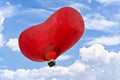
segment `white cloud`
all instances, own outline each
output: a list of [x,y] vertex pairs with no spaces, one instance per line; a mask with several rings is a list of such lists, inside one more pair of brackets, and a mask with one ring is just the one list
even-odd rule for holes
[[73,57],[70,55],[62,55],[58,57],[57,60],[61,60],[59,61],[63,60],[67,60]]
[[7,5],[11,5],[11,3],[10,2],[6,2]]
[[3,25],[2,27],[4,20],[3,13],[4,12],[0,11],[0,33],[3,29]]
[[[4,18],[9,17],[10,17],[14,15],[16,8],[17,7],[12,5],[8,2],[6,3],[7,5],[1,8],[2,14],[3,12],[3,17],[6,17]],[[8,3],[9,3],[9,4],[8,5]]]
[[[115,32],[114,30],[117,30],[119,27],[118,25],[119,24],[119,22],[115,22],[115,21],[107,20],[105,17],[99,14],[99,13],[87,14],[84,18],[85,20],[86,29],[90,29],[90,30],[101,30],[101,31],[105,31],[105,32],[113,32],[113,31]],[[117,27],[118,26],[118,27]]]
[[110,52],[107,50],[104,49],[106,48],[102,45],[98,44],[95,44],[89,47],[88,48],[84,47],[80,49],[80,55],[82,59],[82,61],[84,61],[91,62],[89,61],[97,62],[106,63],[104,64],[109,63],[113,61],[119,62],[117,64],[119,63],[120,59],[120,52],[116,53],[117,52]]
[[119,73],[120,75],[120,67],[119,69],[120,65],[120,52],[116,53],[118,52],[110,52],[107,50],[106,50],[104,46],[99,44],[95,44],[89,47],[88,48],[84,47],[80,49],[80,54],[82,62],[88,65],[95,74],[96,78],[95,80],[107,80],[105,79],[110,80],[119,80],[120,78]]
[[[77,9],[76,10],[81,12],[82,9],[85,9],[90,10],[90,7],[80,3],[73,3],[73,2],[67,6]],[[51,8],[49,9],[56,10],[57,10],[61,8],[62,7],[58,7],[56,8]],[[63,7],[65,7],[64,5]]]
[[53,80],[58,80],[56,78],[52,78],[54,79],[50,79]]
[[[0,70],[1,75],[0,78],[0,79],[5,80],[19,80],[17,79],[24,80],[42,80],[40,79],[45,80],[66,80],[64,79],[69,80],[75,80],[80,78],[81,76],[81,79],[87,80],[91,80],[90,75],[89,77],[90,73],[87,77],[87,79],[85,75],[84,77],[84,74],[88,74],[89,73],[85,73],[86,68],[85,65],[79,62],[75,62],[74,64],[68,67],[64,67],[60,66],[49,68],[51,67],[46,67],[39,69],[31,69],[33,70],[26,69],[28,70],[23,69],[19,69],[15,71],[7,70]],[[83,74],[83,78],[82,76]],[[11,75],[8,75],[9,74]]]
[[120,0],[95,0],[99,2],[99,3],[106,4],[119,3],[120,1]]
[[3,36],[0,32],[0,47],[3,47],[4,41]]
[[13,75],[15,72],[7,70],[6,70],[1,71],[0,69],[0,73],[2,77],[3,78],[0,78],[2,80],[6,80],[4,79],[8,80],[12,80],[13,76]]
[[13,39],[8,39],[10,40],[6,43],[6,47],[7,46],[13,50],[14,51],[19,51],[18,41],[19,40],[15,38]]
[[33,8],[27,8],[29,9],[25,9],[21,12],[19,13],[21,14],[25,14],[23,15],[30,14],[38,16],[45,17],[51,14],[52,13],[54,13],[52,11],[44,9],[45,8],[41,9]]
[[91,9],[89,7],[83,4],[77,3],[72,3],[74,4],[70,5],[69,6],[74,8],[78,10],[79,11],[81,9]]
[[108,37],[102,36],[103,37],[99,37],[92,40],[88,40],[90,41],[85,44],[90,45],[97,43],[108,46],[119,45],[120,43],[120,36],[112,36]]
[[88,3],[91,3],[92,1],[93,0],[88,0]]
[[4,20],[3,13],[4,12],[0,11],[0,47],[3,47],[4,41],[2,33],[1,33],[3,29],[3,24]]
[[3,47],[4,43],[4,37],[2,33],[3,27],[4,29],[3,25],[5,18],[10,17],[13,15],[15,8],[14,6],[10,5],[10,3],[8,4],[7,2],[7,6],[0,8],[0,47]]
[[116,53],[117,52],[110,52],[107,50],[106,50],[104,46],[99,44],[95,44],[89,47],[84,47],[80,49],[81,62],[80,60],[75,61],[72,65],[71,65],[67,67],[58,66],[50,68],[51,67],[45,67],[38,69],[17,69],[16,71],[8,70],[0,70],[0,75],[1,73],[0,79],[5,80],[37,80],[79,80],[77,79],[86,80],[119,80],[120,78],[119,73],[120,75],[120,52]]

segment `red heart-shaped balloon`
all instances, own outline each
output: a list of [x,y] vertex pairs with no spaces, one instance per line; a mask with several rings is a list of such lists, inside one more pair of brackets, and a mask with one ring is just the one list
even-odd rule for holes
[[30,59],[34,61],[42,62],[44,61],[48,61],[54,59],[54,60],[63,53],[75,44],[81,37],[84,31],[84,22],[82,17],[79,12],[74,9],[70,7],[63,7],[57,11],[52,15],[43,23],[33,26],[27,29],[22,32],[19,38],[19,46],[21,51],[24,55],[25,56]]

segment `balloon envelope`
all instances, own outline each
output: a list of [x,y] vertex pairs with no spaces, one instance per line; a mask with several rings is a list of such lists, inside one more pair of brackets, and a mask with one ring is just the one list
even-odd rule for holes
[[31,60],[39,62],[48,61],[53,59],[54,60],[59,56],[65,52],[67,50],[73,46],[81,37],[84,31],[84,22],[82,17],[78,11],[70,7],[63,7],[50,16],[46,21],[40,24],[36,25],[33,26],[25,30],[20,34],[19,39],[19,45],[20,49],[24,56],[25,56]]

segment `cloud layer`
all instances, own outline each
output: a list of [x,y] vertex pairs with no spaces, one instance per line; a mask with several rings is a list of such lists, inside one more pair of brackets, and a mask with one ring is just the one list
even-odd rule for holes
[[104,46],[99,44],[95,44],[89,47],[86,47],[80,48],[80,55],[81,59],[76,61],[71,65],[67,67],[59,66],[54,67],[50,68],[51,67],[45,67],[38,69],[17,69],[16,71],[8,70],[0,70],[0,79],[3,80],[19,80],[17,79],[24,80],[75,80],[79,79],[84,80],[119,80],[120,78],[119,74],[120,70],[120,52],[110,52],[107,50],[106,50]]

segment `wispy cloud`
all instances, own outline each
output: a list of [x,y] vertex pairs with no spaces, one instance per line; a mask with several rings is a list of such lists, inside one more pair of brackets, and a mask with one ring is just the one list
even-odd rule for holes
[[110,52],[107,50],[106,50],[104,46],[100,44],[95,44],[88,47],[86,47],[80,48],[80,52],[81,60],[78,60],[76,61],[71,65],[67,67],[59,66],[54,67],[50,68],[51,67],[45,67],[38,69],[18,69],[15,71],[9,70],[3,69],[5,70],[0,70],[0,75],[1,73],[0,79],[5,80],[19,80],[17,79],[24,80],[66,80],[64,79],[71,80],[75,80],[79,79],[84,80],[111,80],[111,79],[115,80],[119,80],[120,78],[119,74],[120,70],[119,65],[120,67],[120,52],[116,53],[117,52]]
[[4,41],[3,36],[0,32],[0,47],[3,47]]
[[[26,14],[32,14],[32,15],[41,16],[41,17],[45,17],[51,14],[52,13],[52,11],[45,9],[44,8],[38,9],[38,8],[27,8],[21,11],[20,14],[23,14],[26,15]],[[18,14],[19,14],[19,13]]]
[[[90,10],[90,7],[81,3],[77,3],[73,2],[72,3],[67,5],[68,6],[74,8],[79,11],[81,12],[81,10]],[[56,10],[61,8],[62,7],[58,7],[56,8],[52,8],[50,9]],[[63,7],[64,7],[64,6],[63,5]]]
[[60,56],[59,56],[57,60],[63,61],[61,60],[67,60],[73,57],[70,55],[62,55]]
[[74,3],[70,5],[69,6],[74,8],[78,10],[79,11],[82,9],[86,9],[90,10],[90,7],[87,6],[81,3]]
[[17,7],[12,5],[8,2],[5,4],[7,5],[1,8],[0,7],[1,12],[2,10],[3,16],[4,17],[7,18],[5,17],[10,17],[14,15],[16,8]]
[[0,9],[0,47],[3,47],[4,43],[4,37],[2,33],[2,31],[4,28],[3,23],[4,25],[4,20],[9,17],[11,17],[14,13],[14,11],[15,7],[13,6],[9,3],[10,4],[6,3],[7,5],[1,8]]
[[[70,4],[75,1],[65,0],[56,0],[58,1],[54,0],[36,0],[37,2],[38,3],[44,7],[56,7],[65,6]],[[53,5],[53,3],[54,3],[54,4]],[[51,6],[51,4],[52,4],[52,5]]]
[[4,12],[0,11],[0,33],[3,29],[3,23],[5,18],[3,17],[3,13]]
[[120,1],[120,0],[95,0],[98,1],[100,3],[104,4],[108,4],[119,3]]
[[1,33],[3,29],[3,23],[5,18],[3,17],[3,13],[4,12],[0,11],[0,47],[3,47],[4,41],[2,33]]
[[93,30],[98,30],[108,32],[118,32],[116,31],[119,27],[118,24],[120,23],[115,21],[114,21],[106,19],[106,18],[98,13],[94,13],[92,14],[88,14],[84,16],[85,21],[86,29]]
[[91,3],[92,1],[93,0],[88,0],[88,3]]
[[18,41],[19,40],[15,38],[13,39],[8,39],[10,40],[6,43],[6,47],[7,46],[13,50],[14,51],[19,51]]
[[119,45],[120,43],[120,36],[119,35],[117,36],[110,36],[108,37],[104,36],[92,39],[93,40],[90,40],[85,44],[90,45],[91,45],[96,43],[104,45],[109,46]]

